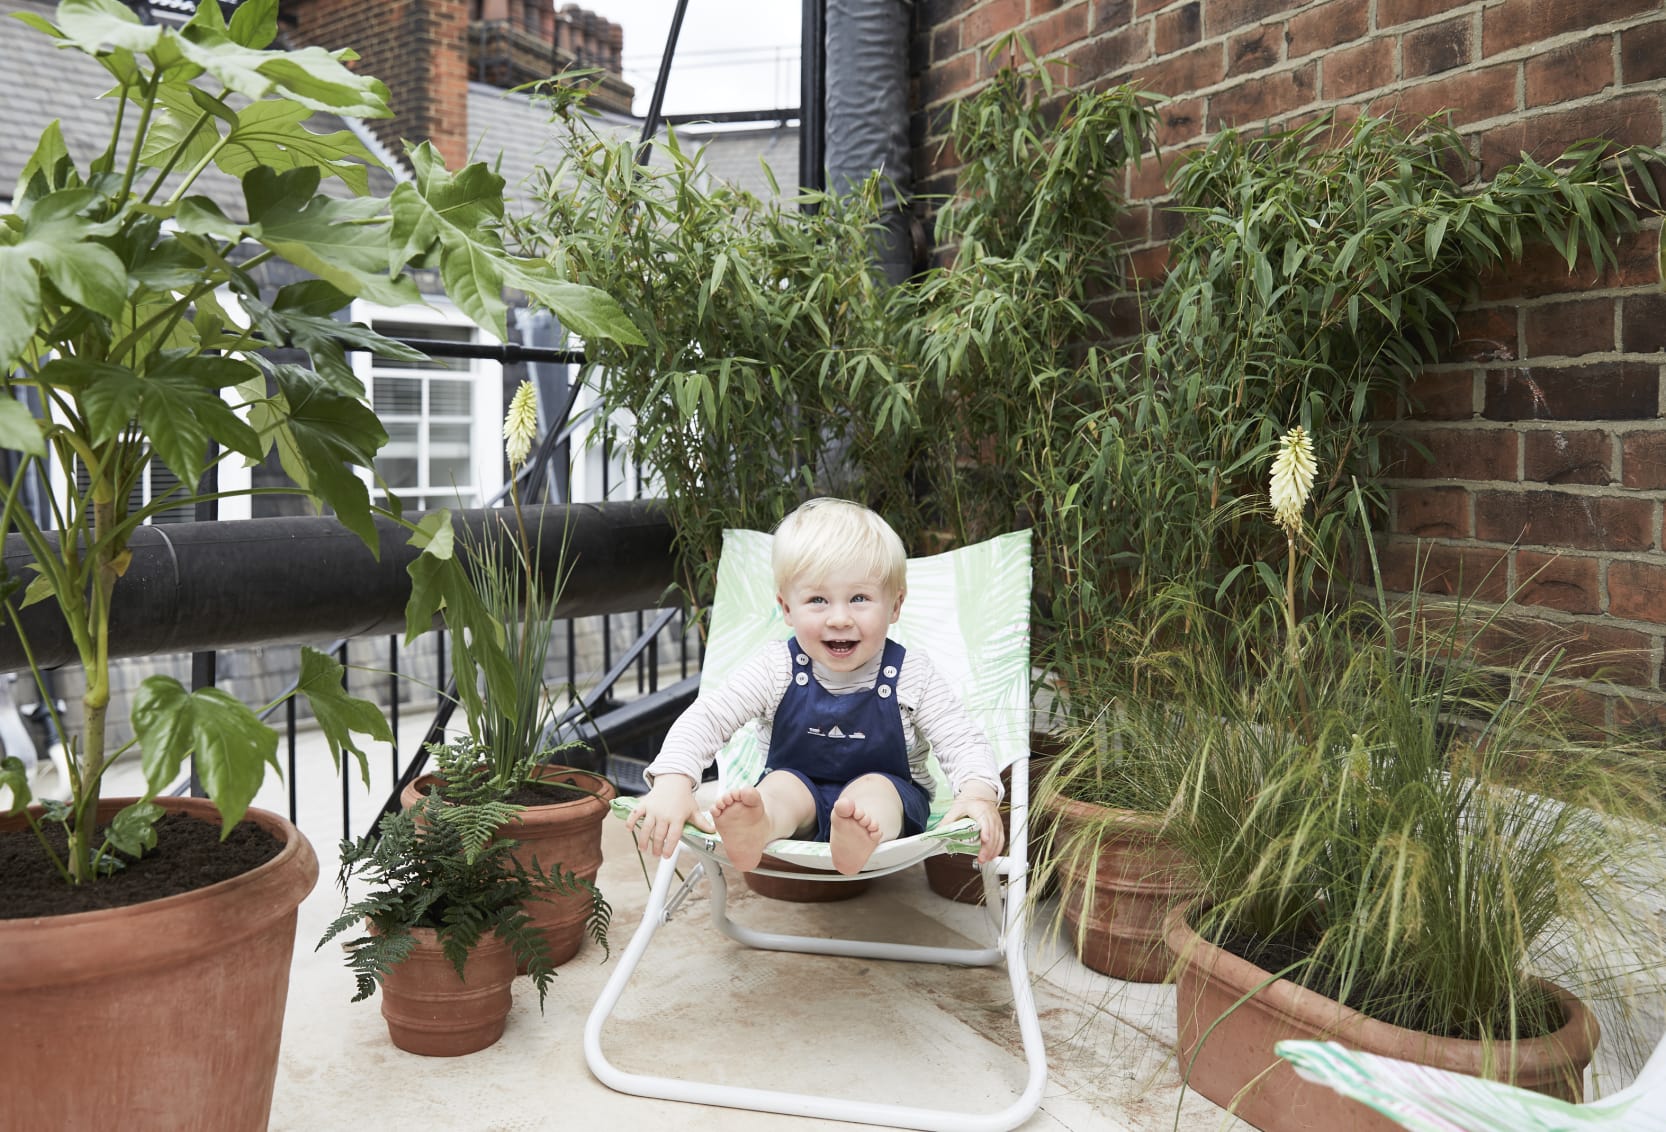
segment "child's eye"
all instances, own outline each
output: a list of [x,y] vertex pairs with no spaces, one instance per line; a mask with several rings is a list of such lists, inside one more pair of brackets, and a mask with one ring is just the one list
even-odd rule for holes
[[819,596],[813,596],[805,600],[810,604],[826,604],[826,599]]
[[871,600],[867,595],[861,594],[856,594],[851,599],[852,603],[861,602],[866,602]]

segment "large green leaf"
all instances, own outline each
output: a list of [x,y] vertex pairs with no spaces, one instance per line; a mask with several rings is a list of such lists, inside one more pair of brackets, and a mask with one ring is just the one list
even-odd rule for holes
[[21,231],[10,225],[0,226],[0,249],[0,291],[6,298],[0,302],[0,368],[10,368],[33,337],[44,308],[37,276],[45,276],[67,300],[113,320],[120,316],[126,293],[127,273],[119,257],[94,238],[109,235],[113,226],[80,215],[96,198],[90,189],[65,189],[35,201],[22,218]]
[[376,452],[387,443],[387,434],[376,415],[359,400],[339,394],[314,372],[290,364],[270,367],[279,389],[281,409],[274,426],[281,463],[291,478],[307,492],[333,509],[341,522],[360,536],[372,552],[378,549],[378,536],[370,510],[368,488],[352,468],[372,469]]
[[[219,394],[220,385],[234,385],[250,376],[253,367],[230,359],[186,358],[165,362],[144,376],[138,414],[139,421],[157,455],[187,487],[194,487],[202,477],[208,454],[210,440],[257,460],[262,456],[259,434],[237,416]],[[222,380],[236,373],[235,380]]]
[[178,776],[186,758],[195,755],[195,772],[222,815],[222,837],[242,818],[265,777],[266,768],[279,769],[276,757],[278,735],[245,705],[217,687],[189,692],[173,677],[152,676],[141,683],[130,717],[142,751],[141,765],[147,786],[147,799],[167,788]]
[[236,123],[215,161],[221,169],[239,179],[256,167],[264,166],[279,170],[311,166],[328,175],[339,177],[360,197],[368,193],[368,166],[379,162],[355,135],[345,129],[321,135],[304,128],[303,124],[310,115],[308,109],[292,101],[265,101],[248,106],[238,113]]
[[639,329],[611,295],[597,288],[560,279],[551,266],[540,261],[512,258],[506,263],[504,275],[507,283],[524,291],[555,314],[565,327],[588,339],[603,338],[631,345],[646,345],[645,339]]
[[382,198],[343,200],[318,195],[319,171],[311,166],[281,172],[257,165],[242,180],[250,222],[243,232],[295,265],[333,284],[346,295],[362,297],[389,307],[420,302],[418,290],[408,278],[392,279],[388,261],[388,230]]
[[301,670],[297,690],[306,697],[328,744],[333,760],[339,768],[342,749],[351,751],[356,758],[365,786],[369,785],[367,754],[353,740],[354,732],[367,735],[376,740],[392,744],[396,740],[381,709],[370,701],[349,695],[342,682],[346,669],[329,655],[309,647],[302,647]]
[[182,28],[177,40],[179,53],[231,90],[254,101],[276,93],[310,108],[350,117],[390,117],[385,86],[373,77],[356,74],[345,66],[342,60],[358,58],[352,51],[333,53],[315,46],[289,50],[263,50],[254,43],[265,31],[263,18],[238,25],[236,38],[230,34],[217,5],[200,4],[193,18]]
[[46,456],[46,447],[40,423],[24,404],[9,396],[0,395],[0,447],[42,458]]
[[389,201],[393,219],[390,268],[397,270],[412,260],[437,257],[444,291],[468,317],[500,338],[506,337],[503,266],[506,257],[496,231],[503,214],[503,179],[478,161],[452,175],[429,142],[424,142],[409,153],[416,179],[397,186]]
[[[109,48],[121,48],[133,53],[147,53],[154,49],[163,35],[161,25],[143,23],[129,8],[115,0],[62,0],[57,9],[55,18],[57,31],[66,41],[90,55],[99,55]],[[37,17],[29,20],[31,25],[54,35],[51,26]]]

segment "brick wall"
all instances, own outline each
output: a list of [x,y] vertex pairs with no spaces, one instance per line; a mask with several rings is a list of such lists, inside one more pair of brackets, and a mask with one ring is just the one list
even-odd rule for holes
[[281,8],[291,42],[337,49],[350,46],[361,58],[353,67],[381,79],[388,87],[394,117],[370,122],[378,138],[395,153],[403,152],[402,142],[432,141],[451,169],[465,163],[468,151],[467,91],[467,0],[383,0],[371,5],[358,0],[283,0]]
[[[1642,720],[1666,727],[1662,666],[1666,637],[1666,301],[1655,260],[1658,223],[1622,245],[1618,270],[1573,272],[1544,248],[1486,281],[1453,346],[1417,383],[1423,412],[1395,427],[1430,450],[1428,462],[1406,445],[1391,480],[1392,510],[1382,547],[1391,583],[1409,587],[1419,546],[1426,556],[1423,588],[1497,602],[1514,593],[1489,641],[1501,653],[1565,642],[1582,678],[1574,694],[1587,715],[1613,724]],[[1295,122],[1320,112],[1418,115],[1446,110],[1488,174],[1524,151],[1545,159],[1584,136],[1660,146],[1666,135],[1666,0],[919,0],[912,51],[915,169],[923,193],[952,189],[957,157],[941,147],[951,104],[993,74],[986,48],[1001,32],[1020,29],[1040,53],[1065,61],[1059,75],[1075,85],[1132,81],[1172,97],[1162,110],[1162,161],[1148,162],[1129,182],[1136,269],[1150,275],[1163,263],[1165,167],[1223,127]]]

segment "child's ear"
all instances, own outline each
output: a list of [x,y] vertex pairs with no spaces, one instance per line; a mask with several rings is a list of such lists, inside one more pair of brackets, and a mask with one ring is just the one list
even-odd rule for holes
[[890,620],[890,624],[894,624],[900,619],[900,613],[906,594],[906,590],[897,595]]

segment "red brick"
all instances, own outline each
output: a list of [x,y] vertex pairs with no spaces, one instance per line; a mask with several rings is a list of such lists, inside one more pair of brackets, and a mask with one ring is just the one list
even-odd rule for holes
[[1383,89],[1395,80],[1395,55],[1393,41],[1385,39],[1377,39],[1326,53],[1322,58],[1323,77],[1322,96],[1330,100],[1350,98],[1358,94]]
[[1570,430],[1532,430],[1523,435],[1523,481],[1553,484],[1605,485],[1614,482],[1611,433],[1600,430]]
[[[1483,176],[1490,177],[1505,166],[1515,163],[1523,152],[1542,162],[1553,162],[1573,144],[1591,138],[1607,138],[1617,144],[1659,145],[1662,135],[1662,117],[1658,95],[1651,93],[1623,96],[1561,111],[1527,116],[1489,130],[1482,135],[1480,153]],[[1513,100],[1509,107],[1499,107],[1496,113],[1514,108]]]
[[1525,102],[1529,108],[1552,103],[1570,101],[1599,92],[1614,82],[1612,35],[1601,35],[1573,44],[1561,46],[1528,59],[1525,66]]
[[1484,541],[1591,550],[1639,551],[1651,548],[1656,536],[1653,502],[1626,497],[1579,495],[1555,491],[1482,491],[1475,493],[1474,508],[1476,537]]
[[1656,418],[1659,406],[1660,366],[1637,362],[1608,362],[1574,366],[1537,366],[1487,372],[1483,416],[1493,420],[1642,420]]
[[1192,1],[1158,14],[1154,24],[1155,50],[1160,55],[1167,55],[1198,43],[1201,38],[1202,29],[1201,6],[1199,0]]
[[1659,0],[1602,0],[1595,6],[1563,0],[1506,0],[1503,4],[1483,10],[1483,52],[1488,57],[1528,44],[1539,42],[1601,22],[1618,21],[1642,11],[1658,7]]
[[[1066,82],[1082,84],[1103,78],[1115,78],[1127,69],[1146,62],[1151,57],[1149,37],[1143,28],[1132,27],[1096,36],[1071,51],[1066,58],[1070,66]],[[1141,71],[1141,86],[1162,93],[1184,94],[1193,88],[1178,84],[1165,90],[1146,80],[1151,68],[1147,67]]]
[[1449,113],[1453,124],[1460,125],[1510,113],[1516,109],[1516,89],[1517,69],[1514,63],[1466,71],[1416,85],[1373,104],[1372,111],[1379,115],[1393,115],[1415,121],[1440,113]]
[[961,38],[964,45],[971,47],[981,47],[1000,34],[1018,27],[1024,20],[1027,13],[1027,0],[987,0],[967,13],[961,21]]
[[1471,362],[1515,361],[1520,355],[1517,309],[1511,306],[1491,306],[1487,307],[1468,307],[1458,312],[1456,338],[1443,360]]
[[1085,38],[1088,28],[1088,9],[1085,4],[1076,4],[1053,12],[1040,21],[1026,26],[1023,31],[1038,54],[1048,55]]
[[958,21],[947,25],[934,28],[931,33],[930,42],[930,56],[933,62],[939,63],[952,57],[961,51]]
[[1190,141],[1200,136],[1203,131],[1204,103],[1201,98],[1175,100],[1164,104],[1158,110],[1159,125],[1157,131],[1158,146],[1168,149]]
[[1600,612],[1599,558],[1566,554],[1547,554],[1523,550],[1515,554],[1515,591],[1512,599],[1520,604],[1541,606],[1578,614],[1596,614]]
[[1527,309],[1525,313],[1525,355],[1531,357],[1551,355],[1577,356],[1591,353],[1612,351],[1615,347],[1615,305],[1612,299],[1602,298],[1553,303]]
[[1178,96],[1189,94],[1219,83],[1225,74],[1224,52],[1218,43],[1208,43],[1162,60],[1142,69],[1140,76],[1143,85],[1156,92]]
[[[1388,447],[1387,474],[1395,477],[1413,479],[1451,479],[1475,481],[1515,481],[1517,477],[1518,437],[1511,429],[1474,429],[1404,430]],[[1410,447],[1409,441],[1420,443],[1428,452],[1427,458]]]
[[1379,563],[1385,588],[1390,592],[1409,593],[1414,591],[1436,596],[1456,596],[1501,603],[1508,595],[1507,552],[1502,549],[1421,542],[1394,538],[1379,548]]
[[1289,70],[1258,76],[1252,80],[1209,97],[1207,125],[1210,130],[1234,127],[1248,127],[1271,121],[1276,122],[1292,111],[1310,105],[1316,96],[1317,64],[1309,63]]
[[1407,79],[1445,72],[1469,64],[1473,59],[1472,23],[1468,15],[1407,31],[1402,38],[1402,76]]
[[1204,34],[1212,39],[1236,29],[1286,11],[1294,5],[1294,0],[1212,0],[1205,11]]
[[1666,295],[1658,293],[1626,296],[1621,304],[1620,350],[1629,353],[1658,353],[1666,349]]
[[1331,0],[1290,17],[1286,29],[1288,58],[1295,59],[1319,51],[1326,51],[1361,38],[1369,31],[1369,13],[1366,0]]
[[1562,654],[1555,673],[1564,678],[1603,679],[1630,686],[1649,688],[1657,685],[1658,666],[1653,657],[1653,638],[1646,634],[1589,620],[1568,622],[1520,616],[1496,619],[1480,636],[1479,648],[1484,656],[1495,662],[1542,667]]
[[1460,8],[1470,6],[1468,0],[1378,0],[1376,22],[1379,30],[1397,25],[1438,15]]
[[1621,485],[1628,489],[1648,491],[1666,491],[1666,431],[1656,429],[1626,433],[1621,436]]
[[1149,283],[1159,282],[1166,273],[1169,260],[1169,249],[1167,245],[1141,249],[1132,253],[1129,258],[1131,272],[1136,279]]
[[1431,421],[1442,420],[1469,420],[1475,415],[1474,377],[1469,371],[1432,372],[1425,370],[1414,379],[1407,392],[1412,401],[1409,413],[1411,419]]
[[1460,487],[1404,488],[1394,491],[1394,533],[1423,538],[1467,538],[1471,532],[1468,491]]
[[1276,25],[1265,25],[1229,38],[1227,46],[1227,72],[1229,76],[1238,76],[1266,70],[1280,63],[1283,45],[1282,29]]
[[1608,614],[1616,618],[1666,624],[1666,563],[1629,560],[1615,560],[1608,565]]
[[1631,85],[1666,78],[1666,21],[1657,21],[1621,31],[1621,79],[1624,84]]

